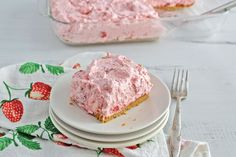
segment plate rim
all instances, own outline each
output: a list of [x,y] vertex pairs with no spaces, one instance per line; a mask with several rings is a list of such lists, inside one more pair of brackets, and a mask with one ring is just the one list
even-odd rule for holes
[[[163,129],[166,124],[168,120],[168,118],[166,118],[166,119],[161,126],[153,131],[147,135],[143,136],[142,137],[131,140],[124,141],[118,142],[102,142],[96,141],[85,139],[76,135],[70,133],[64,129],[59,126],[58,125],[55,121],[54,119],[51,119],[56,128],[63,134],[68,137],[68,138],[74,142],[75,142],[82,146],[87,148],[96,150],[98,147],[103,148],[121,148],[134,145],[137,144],[142,143],[152,138],[159,133]],[[113,145],[112,147],[110,146]],[[82,141],[84,142],[81,142]]]
[[[157,121],[161,121],[156,124],[155,123],[147,127],[137,131],[136,132],[135,136],[133,135],[129,136],[126,134],[134,134],[135,132],[124,134],[118,134],[114,135],[106,134],[99,134],[87,132],[74,128],[71,126],[62,121],[57,115],[55,115],[51,109],[49,109],[50,115],[56,122],[56,123],[69,132],[73,134],[77,135],[81,137],[85,139],[97,141],[106,142],[119,142],[123,141],[130,140],[144,136],[161,126],[163,122],[167,119],[169,119],[169,110]],[[116,137],[116,140],[111,140],[113,139],[104,140],[107,138],[105,136],[110,136],[110,138],[113,136],[125,136],[125,135],[129,137]],[[96,137],[93,139],[87,137],[91,137],[88,135],[81,135],[81,133],[82,132],[82,134],[87,133],[91,135],[92,134],[99,136],[103,136],[104,137]],[[76,130],[80,131],[82,131],[80,132],[73,131],[72,132],[70,128],[67,127],[70,127]],[[66,126],[60,122],[61,121],[67,125],[69,126]],[[136,133],[139,132],[142,131],[141,133]],[[126,138],[126,140],[123,139]],[[146,129],[145,131],[143,130]]]

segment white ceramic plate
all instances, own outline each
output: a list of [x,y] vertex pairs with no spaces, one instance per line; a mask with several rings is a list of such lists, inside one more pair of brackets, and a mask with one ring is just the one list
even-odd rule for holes
[[117,142],[105,142],[90,140],[83,138],[80,137],[69,132],[58,124],[55,120],[54,120],[52,115],[50,115],[52,121],[55,126],[60,132],[66,136],[71,140],[75,142],[84,147],[91,149],[97,149],[98,147],[103,148],[121,148],[138,144],[142,143],[150,139],[159,133],[163,128],[167,122],[168,118],[166,118],[164,122],[157,128],[148,134],[138,138],[130,140],[123,141]]
[[52,89],[50,103],[51,108],[56,115],[63,121],[69,125],[77,129],[88,132],[92,133],[101,134],[124,134],[134,132],[147,127],[151,125],[157,121],[165,114],[168,109],[171,100],[169,91],[166,85],[157,77],[150,74],[151,80],[154,85],[149,95],[148,99],[138,106],[133,108],[127,112],[127,114],[114,119],[106,123],[102,123],[92,116],[88,114],[82,109],[77,106],[69,104],[70,85],[71,83],[73,72],[62,75],[57,81],[56,81]]
[[148,127],[135,132],[131,133],[116,135],[110,135],[96,134],[82,131],[74,128],[70,126],[61,120],[54,114],[52,110],[49,110],[50,114],[55,121],[64,129],[73,134],[81,137],[87,139],[96,141],[107,142],[117,142],[129,140],[141,137],[148,134],[154,130],[160,127],[165,120],[168,119],[169,114],[169,110],[164,114],[162,118],[161,118],[156,122]]

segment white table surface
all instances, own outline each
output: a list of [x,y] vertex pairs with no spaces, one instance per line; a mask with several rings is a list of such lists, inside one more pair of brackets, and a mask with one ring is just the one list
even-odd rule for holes
[[[7,65],[30,60],[45,61],[58,63],[71,56],[77,53],[87,51],[107,51],[124,54],[149,68],[155,68],[161,72],[164,69],[170,70],[175,66],[183,66],[189,68],[191,72],[190,94],[187,100],[183,104],[183,133],[184,138],[209,142],[213,157],[236,157],[236,151],[236,80],[236,9],[231,12],[221,31],[217,33],[214,37],[206,41],[196,43],[179,41],[167,39],[155,42],[143,43],[116,44],[104,45],[82,46],[68,46],[62,43],[56,38],[51,29],[49,21],[46,17],[39,15],[36,1],[24,0],[17,1],[15,0],[1,1],[0,10],[0,67]],[[169,84],[171,78],[162,78]]]

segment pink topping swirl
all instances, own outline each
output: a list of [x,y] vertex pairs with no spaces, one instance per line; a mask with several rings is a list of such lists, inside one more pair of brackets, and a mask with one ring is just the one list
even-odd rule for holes
[[58,20],[70,23],[70,22],[91,23],[95,23],[99,21],[112,21],[114,22],[122,20],[124,23],[127,22],[127,19],[131,19],[135,20],[147,18],[155,19],[158,18],[158,14],[155,11],[150,4],[145,3],[144,0],[50,0],[51,12],[53,17]]
[[71,90],[71,98],[72,102],[78,105],[87,111],[88,113],[93,114],[99,113],[106,116],[112,115],[113,113],[121,110],[135,100],[140,97],[144,95],[149,93],[153,85],[150,81],[150,78],[146,69],[140,65],[135,63],[129,59],[124,56],[117,55],[116,56],[109,54],[107,56],[100,59],[95,60],[88,66],[87,70],[83,70],[76,72],[73,76]]

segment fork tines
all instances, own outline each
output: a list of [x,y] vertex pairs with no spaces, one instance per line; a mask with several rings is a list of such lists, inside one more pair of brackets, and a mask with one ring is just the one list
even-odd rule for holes
[[183,98],[187,96],[188,90],[189,74],[189,70],[185,69],[175,69],[173,78],[172,82],[171,93],[172,97],[181,97]]

